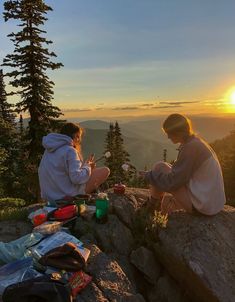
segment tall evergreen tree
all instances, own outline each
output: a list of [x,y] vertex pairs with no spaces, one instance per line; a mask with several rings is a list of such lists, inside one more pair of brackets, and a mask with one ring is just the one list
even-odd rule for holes
[[113,164],[114,142],[114,127],[112,123],[110,123],[109,127],[109,131],[107,133],[105,141],[105,148],[104,155],[106,152],[110,152],[111,154],[112,155],[108,158],[105,158],[105,165],[109,167],[112,172],[113,168]]
[[127,163],[130,162],[129,155],[129,153],[125,150],[124,141],[122,137],[121,130],[119,125],[117,121],[116,122],[114,128],[114,143],[115,147],[114,158],[114,166],[115,176],[118,181],[119,178],[122,182],[123,181],[127,182],[130,176],[130,171],[125,172],[122,168],[123,163]]
[[4,78],[3,71],[4,70],[0,69],[0,116],[9,126],[14,127],[15,123],[15,116],[13,108],[13,105],[9,104],[7,101],[7,96],[5,88]]
[[2,191],[3,192],[8,195],[12,192],[12,185],[14,181],[16,164],[17,164],[15,155],[17,146],[16,145],[16,137],[15,120],[15,116],[14,112],[12,108],[13,106],[7,102],[7,95],[6,93],[2,70],[0,70],[0,151],[2,157],[1,160],[1,170],[5,172],[4,175],[0,172],[0,179]]
[[24,131],[25,133],[24,129],[23,120],[22,114],[20,114],[19,127],[19,135],[22,141],[23,139],[24,141]]
[[16,104],[20,111],[28,111],[30,115],[29,128],[29,144],[28,149],[29,153],[29,157],[36,159],[41,156],[41,140],[42,136],[55,127],[57,122],[57,118],[62,114],[58,107],[52,106],[51,101],[53,97],[53,92],[52,88],[54,84],[46,74],[46,70],[51,69],[53,70],[64,66],[60,63],[55,63],[50,60],[51,57],[56,57],[55,53],[42,46],[53,43],[42,36],[46,32],[39,28],[48,19],[44,16],[47,12],[52,10],[50,6],[46,5],[43,0],[18,0],[16,1],[6,1],[4,4],[4,15],[5,21],[12,19],[19,21],[20,31],[16,33],[12,33],[8,35],[14,43],[15,49],[13,54],[9,54],[5,57],[3,65],[12,67],[14,70],[5,74],[13,79],[9,83],[19,91],[15,92],[11,94],[18,93],[21,97],[21,101]]
[[116,122],[115,125],[111,124],[106,138],[106,148],[105,152],[110,151],[111,153],[111,157],[107,159],[106,160],[105,164],[109,167],[111,172],[109,177],[109,181],[112,185],[113,184],[120,181],[127,182],[129,178],[130,174],[129,172],[125,172],[122,168],[122,165],[129,162],[129,155],[127,151],[125,150],[124,143],[121,132],[118,122]]
[[[20,95],[21,101],[16,104],[19,112],[28,112],[30,116],[28,131],[28,142],[27,146],[28,156],[28,173],[33,173],[36,178],[37,175],[37,168],[42,152],[41,140],[43,135],[47,134],[51,130],[55,129],[58,125],[58,117],[62,114],[59,108],[52,105],[54,83],[48,77],[46,73],[47,69],[57,69],[64,65],[60,63],[51,62],[51,58],[56,56],[54,52],[50,52],[45,46],[53,42],[43,37],[46,32],[40,28],[47,19],[45,16],[48,11],[52,11],[51,7],[45,4],[43,0],[17,0],[15,1],[6,1],[4,4],[4,16],[5,22],[12,19],[19,21],[20,32],[8,34],[15,47],[14,52],[6,56],[3,62],[3,65],[13,68],[13,71],[5,74],[11,78],[10,84],[18,90],[11,93]],[[37,179],[35,178],[34,186],[37,184]]]

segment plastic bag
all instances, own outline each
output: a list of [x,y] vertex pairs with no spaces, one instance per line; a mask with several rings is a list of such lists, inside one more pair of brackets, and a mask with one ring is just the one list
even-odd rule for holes
[[0,243],[0,262],[7,263],[17,260],[21,259],[21,258],[29,256],[27,253],[27,249],[41,240],[44,236],[38,233],[31,233],[19,238],[19,239],[7,243],[1,242]]
[[50,207],[44,206],[44,207],[37,210],[33,212],[28,215],[28,219],[32,221],[31,222],[34,224],[34,218],[40,215],[45,215],[45,217],[48,217],[46,216],[57,209],[56,207]]
[[75,237],[65,232],[61,232],[59,231],[54,234],[47,237],[38,244],[34,246],[31,250],[32,252],[36,252],[38,254],[42,256],[52,249],[63,245],[68,242],[71,242],[75,244],[79,249],[80,250],[84,251],[83,244],[82,242]]
[[0,267],[0,294],[1,296],[6,287],[12,284],[23,281],[40,276],[42,276],[42,274],[35,270],[34,271],[33,265],[33,261],[31,257],[29,257],[19,260],[18,260]]

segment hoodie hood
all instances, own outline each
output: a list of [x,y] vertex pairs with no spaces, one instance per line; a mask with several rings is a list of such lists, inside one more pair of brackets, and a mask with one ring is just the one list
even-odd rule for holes
[[53,152],[59,148],[65,145],[68,145],[72,146],[73,144],[73,140],[68,136],[63,134],[55,133],[51,133],[46,136],[43,137],[42,144],[45,149],[49,152]]

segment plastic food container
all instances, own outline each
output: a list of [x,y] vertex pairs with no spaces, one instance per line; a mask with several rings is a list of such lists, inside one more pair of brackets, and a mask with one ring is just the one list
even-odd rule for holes
[[47,219],[47,215],[44,213],[40,213],[42,214],[35,215],[33,218],[33,222],[34,226],[38,226],[45,222]]
[[53,215],[53,218],[57,220],[64,220],[69,219],[77,215],[78,210],[76,205],[69,205],[67,206],[66,206],[55,211]]

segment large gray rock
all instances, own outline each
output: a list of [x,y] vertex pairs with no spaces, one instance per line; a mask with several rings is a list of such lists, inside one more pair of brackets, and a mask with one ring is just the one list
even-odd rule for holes
[[95,236],[100,247],[106,252],[114,252],[118,253],[122,255],[129,255],[133,247],[134,243],[134,239],[130,230],[114,215],[109,215],[108,222],[105,224],[96,224],[94,231],[95,232]]
[[132,252],[130,258],[132,264],[141,271],[148,282],[154,285],[156,284],[159,277],[160,276],[161,268],[159,264],[156,260],[154,255],[153,252],[144,247],[140,247]]
[[106,302],[110,301],[106,298],[104,296],[102,292],[93,281],[91,284],[81,291],[79,295],[77,297],[76,302],[96,302],[94,301],[101,302]]
[[[87,247],[89,247],[91,251],[91,254],[88,260],[87,270],[93,277],[93,281],[101,292],[103,297],[108,299],[108,301],[123,302],[132,301],[139,302],[143,302],[145,301],[142,296],[135,292],[135,291],[129,280],[124,273],[121,268],[116,261],[114,261],[108,256],[102,252],[96,245],[91,245]],[[107,301],[94,298],[93,302],[98,301]],[[92,301],[87,299],[83,296],[82,297],[84,301]],[[86,289],[89,291],[89,288]]]
[[128,278],[131,283],[133,287],[136,292],[141,292],[143,286],[142,286],[144,282],[143,278],[141,278],[141,283],[140,285],[139,278],[139,272],[136,268],[130,261],[128,256],[122,255],[116,253],[112,253],[108,255],[117,262],[121,268]]
[[147,293],[149,302],[187,302],[192,301],[187,299],[187,297],[185,297],[183,292],[172,278],[169,277],[169,275],[163,275],[165,276],[161,276],[158,280],[157,285],[149,289]]
[[155,246],[155,250],[158,257],[170,274],[181,284],[182,288],[187,289],[192,301],[201,302],[235,302],[235,208],[227,206],[225,206],[224,211],[213,217],[199,216],[195,216],[181,212],[177,212],[170,216],[166,229],[159,229],[158,236]]
[[149,190],[144,189],[130,188],[126,188],[126,191],[124,195],[115,194],[113,193],[109,193],[110,203],[110,208],[113,213],[117,215],[120,220],[129,228],[132,229],[133,225],[133,221],[134,221],[137,210],[143,206],[149,196]]
[[9,242],[17,239],[23,236],[32,232],[33,227],[31,223],[29,222],[21,221],[9,220],[7,221],[1,221],[0,224],[0,241],[7,242]]
[[127,196],[119,195],[114,195],[110,202],[112,202],[112,207],[114,212],[118,217],[128,228],[132,228],[133,222],[134,216],[135,218],[135,214],[137,207],[137,202],[134,196],[130,200]]

